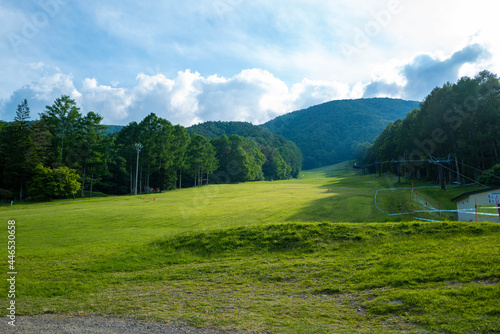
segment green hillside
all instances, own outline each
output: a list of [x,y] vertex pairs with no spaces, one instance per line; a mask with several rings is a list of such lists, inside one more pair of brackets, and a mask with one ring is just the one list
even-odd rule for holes
[[[252,124],[247,122],[240,122],[210,121],[191,126],[187,130],[190,135],[197,134],[201,135],[209,139],[212,139],[224,135],[228,136],[235,135],[241,136],[250,140],[257,144],[266,157],[267,161],[270,162],[274,159],[270,157],[274,155],[279,155],[278,159],[281,160],[280,157],[290,167],[291,171],[290,176],[297,177],[302,167],[302,154],[296,144],[269,130]],[[273,154],[276,149],[277,152]]]
[[[5,232],[9,220],[16,221],[16,311],[18,316],[43,314],[122,317],[252,333],[495,333],[500,327],[500,265],[498,259],[500,248],[500,225],[495,223],[411,222],[411,215],[391,219],[375,208],[373,199],[377,189],[395,187],[397,179],[392,175],[376,176],[355,174],[349,164],[344,164],[303,172],[299,179],[210,186],[147,195],[0,206],[0,219]],[[409,192],[403,189],[379,195],[379,206],[388,211],[394,206],[409,206]],[[440,198],[444,207],[454,206],[448,199],[470,188],[454,188],[428,192],[429,200]],[[0,288],[7,297],[8,283],[5,279]],[[9,272],[6,259],[0,267],[4,273]],[[0,305],[5,311],[9,299],[2,298]]]
[[403,117],[414,108],[418,108],[419,102],[385,98],[372,98],[368,99],[348,100],[333,101],[290,113],[279,117],[264,124],[263,127],[283,136],[292,141],[301,149],[304,158],[303,165],[304,170],[332,164],[338,162],[352,159],[358,150],[370,143],[378,136],[389,122]]
[[252,138],[264,142],[271,142],[275,140],[282,140],[282,136],[279,136],[265,128],[253,125],[252,123],[247,122],[225,121],[210,121],[198,124],[197,124],[187,128],[188,133],[192,134],[196,133],[210,139],[220,136],[224,134],[228,136],[235,134],[247,138]]
[[107,128],[106,133],[107,134],[112,134],[120,132],[125,126],[117,125],[106,125]]

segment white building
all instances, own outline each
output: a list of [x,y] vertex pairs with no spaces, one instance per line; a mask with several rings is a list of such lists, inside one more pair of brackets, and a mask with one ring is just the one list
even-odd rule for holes
[[499,214],[500,206],[500,187],[496,187],[476,191],[468,192],[450,200],[457,203],[458,219],[460,221],[468,222],[473,221],[491,221],[500,222]]

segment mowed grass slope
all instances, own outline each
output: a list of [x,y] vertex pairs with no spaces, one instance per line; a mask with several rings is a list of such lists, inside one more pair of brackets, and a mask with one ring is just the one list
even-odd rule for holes
[[[292,333],[399,332],[422,333],[429,332],[492,333],[500,330],[500,225],[493,223],[430,223],[406,221],[410,216],[389,219],[375,207],[373,198],[377,189],[395,187],[395,177],[361,176],[352,172],[345,164],[302,173],[299,180],[220,185],[141,196],[110,197],[90,200],[53,202],[0,208],[0,214],[6,242],[7,220],[16,219],[17,280],[16,291],[18,314],[63,313],[89,315],[124,316],[252,332]],[[388,211],[393,207],[409,205],[409,192],[401,190],[379,193],[379,206]],[[440,191],[427,189],[428,201],[438,199],[446,206],[455,194],[469,189]],[[7,251],[2,271],[7,273]],[[8,299],[3,297],[2,308],[7,305]],[[4,297],[8,286],[3,283]]]

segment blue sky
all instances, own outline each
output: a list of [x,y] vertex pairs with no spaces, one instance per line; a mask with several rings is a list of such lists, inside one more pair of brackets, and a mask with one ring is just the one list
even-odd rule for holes
[[102,115],[106,124],[126,124],[131,121],[139,121],[152,111],[175,124],[189,125],[210,120],[238,120],[260,124],[282,114],[331,100],[370,97],[393,97],[420,101],[435,87],[465,75],[472,76],[485,69],[500,75],[500,40],[496,35],[500,27],[494,1],[408,0],[369,1],[355,0],[290,0],[284,1],[234,0],[137,1],[121,0],[81,1],[59,0],[19,1],[5,0],[0,3],[0,119],[9,121],[13,119],[17,105],[27,98],[34,118],[63,93],[74,98],[83,113],[93,111]]

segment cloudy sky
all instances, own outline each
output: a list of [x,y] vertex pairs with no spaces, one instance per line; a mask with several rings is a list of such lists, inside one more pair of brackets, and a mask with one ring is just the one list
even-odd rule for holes
[[238,120],[260,124],[282,114],[331,100],[370,97],[394,97],[421,101],[435,87],[465,75],[472,76],[485,69],[500,75],[500,25],[496,0],[278,0],[274,1],[236,0],[133,1],[129,0],[3,0],[0,5],[0,119],[8,121],[13,119],[17,105],[27,98],[34,118],[63,93],[76,100],[83,114],[91,110],[102,115],[106,124],[124,124],[141,120],[151,111],[175,124],[189,125],[210,120]]

